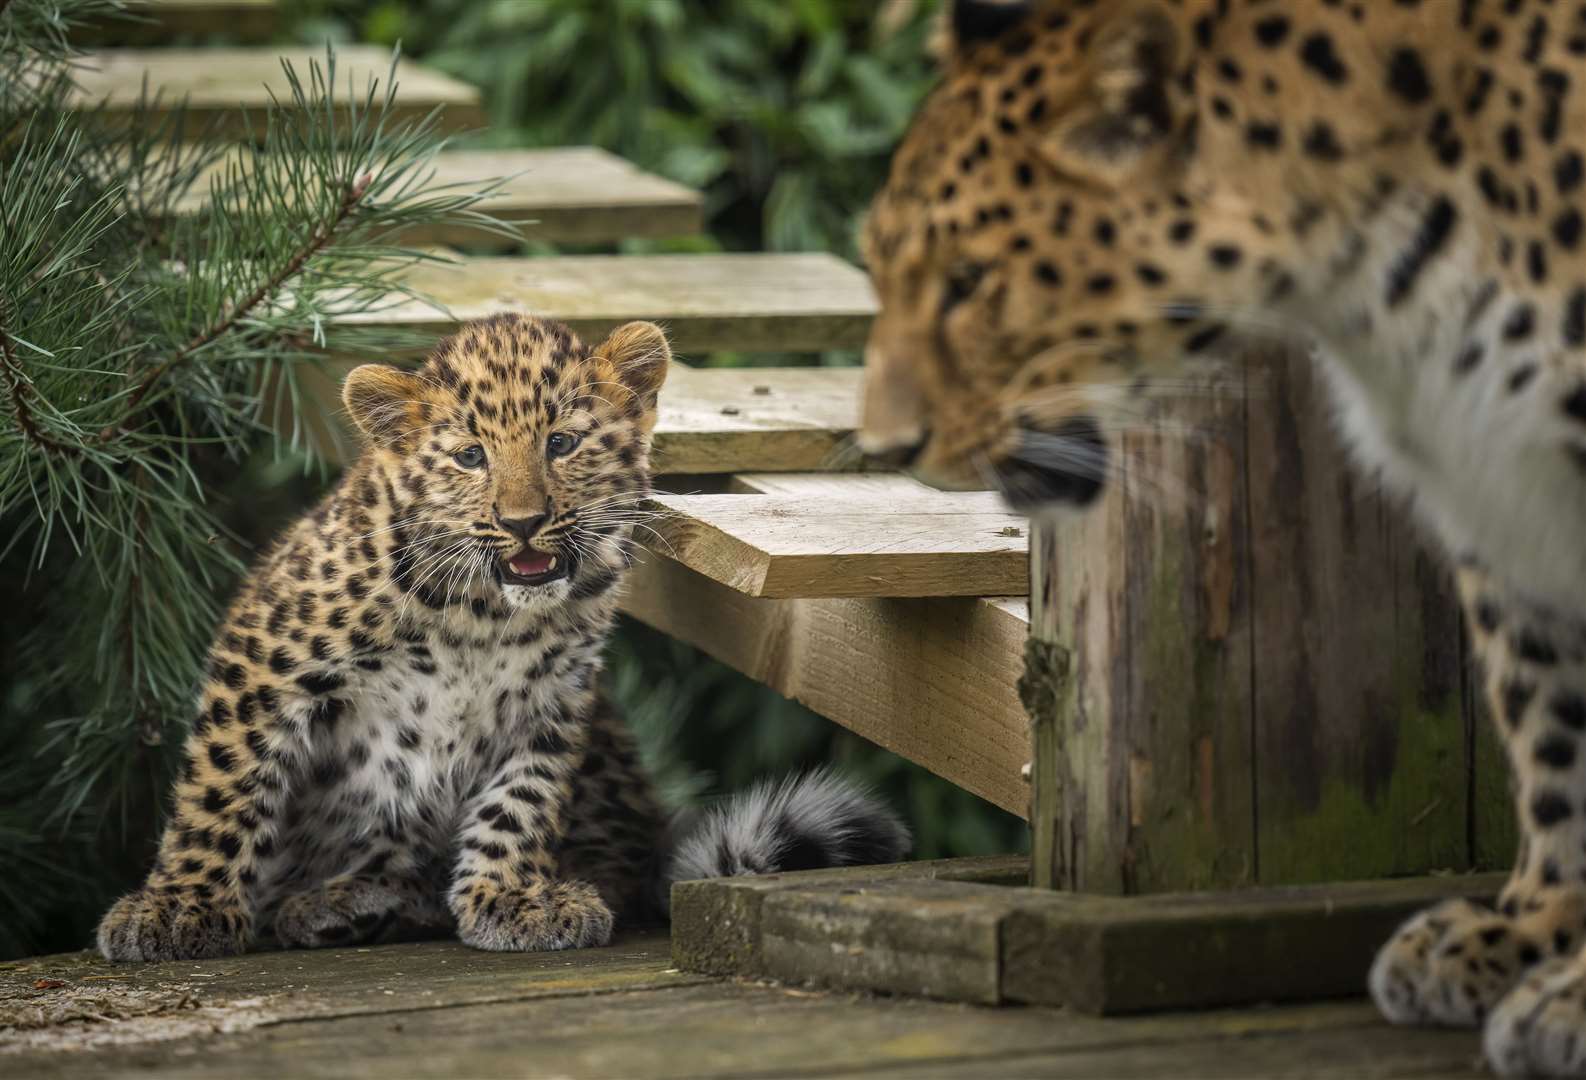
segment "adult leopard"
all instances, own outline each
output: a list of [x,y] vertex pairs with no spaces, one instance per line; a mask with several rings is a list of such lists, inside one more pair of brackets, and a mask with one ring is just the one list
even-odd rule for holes
[[946,76],[906,135],[867,223],[866,252],[883,307],[870,341],[861,446],[946,486],[993,478],[1019,507],[1091,502],[1107,480],[1107,405],[1252,332],[1306,343],[1325,373],[1351,453],[1406,495],[1452,559],[1493,708],[1513,766],[1524,845],[1497,910],[1451,903],[1412,919],[1380,953],[1369,986],[1394,1023],[1485,1024],[1488,1057],[1502,1072],[1586,1077],[1586,463],[1586,7],[1561,0],[1065,0],[1042,5],[961,0],[952,9]]

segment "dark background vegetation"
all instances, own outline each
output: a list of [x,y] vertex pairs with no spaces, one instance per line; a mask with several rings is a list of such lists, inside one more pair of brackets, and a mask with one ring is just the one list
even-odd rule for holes
[[[829,250],[857,261],[856,224],[914,107],[935,76],[924,46],[934,14],[930,2],[839,0],[347,0],[283,0],[280,43],[400,43],[405,54],[482,88],[490,127],[460,142],[488,146],[598,145],[705,193],[706,234],[674,241],[624,242],[622,251]],[[678,643],[626,621],[610,651],[609,682],[643,736],[651,763],[674,802],[706,798],[794,768],[830,762],[873,783],[915,826],[919,858],[1012,851],[1027,843],[1021,822]],[[160,755],[129,746],[126,760],[142,779],[119,785],[123,804],[102,815],[65,815],[43,824],[0,800],[0,847],[22,863],[0,873],[0,910],[30,913],[0,928],[0,955],[81,947],[108,897],[133,883],[149,856],[166,778]],[[263,446],[256,460],[237,477],[227,518],[240,535],[261,545],[324,485],[324,477]],[[51,739],[43,735],[34,745],[0,751],[0,793],[52,782]],[[18,581],[0,577],[0,678],[16,620],[36,618]],[[858,363],[851,353],[811,356],[718,355],[687,358],[694,363]],[[529,237],[526,254],[554,252]]]

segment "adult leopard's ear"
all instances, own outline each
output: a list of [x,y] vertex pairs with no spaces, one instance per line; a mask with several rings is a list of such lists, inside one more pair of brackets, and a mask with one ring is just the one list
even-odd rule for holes
[[593,351],[595,355],[603,358],[613,366],[620,382],[632,392],[644,415],[652,421],[658,395],[671,359],[671,349],[661,328],[650,322],[636,321],[619,326]]
[[406,434],[421,425],[424,383],[414,374],[388,365],[367,364],[358,367],[348,374],[342,388],[343,404],[356,425],[373,443],[389,446],[397,446]]
[[1188,94],[1177,79],[1187,46],[1177,21],[1158,0],[1116,0],[1098,8],[1098,22],[1082,60],[1084,74],[1077,98],[1054,113],[1051,125],[1038,139],[1039,150],[1058,170],[1113,186],[1119,185],[1155,151],[1171,145],[1185,129],[1193,108]]

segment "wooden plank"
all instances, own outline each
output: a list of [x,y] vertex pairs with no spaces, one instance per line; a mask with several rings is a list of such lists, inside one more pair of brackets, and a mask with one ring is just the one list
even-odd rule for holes
[[748,596],[774,598],[1002,596],[1025,591],[1028,570],[1023,520],[1007,511],[994,494],[925,491],[883,501],[838,501],[817,497],[741,495],[656,495],[653,501],[663,514],[651,522],[646,546]]
[[[1257,813],[1260,878],[1267,883],[1346,880],[1470,867],[1468,820],[1471,777],[1457,601],[1443,557],[1425,546],[1400,505],[1346,463],[1319,379],[1303,356],[1267,358],[1265,392],[1250,401],[1250,551],[1252,574]],[[1503,818],[1511,813],[1506,796],[1485,807]]]
[[370,948],[264,952],[218,960],[114,966],[90,951],[0,964],[0,1042],[8,1050],[46,1049],[65,1051],[131,1047],[219,1030],[236,1031],[288,1022],[553,997],[568,992],[570,979],[586,994],[687,985],[701,980],[670,969],[667,934],[653,932],[622,935],[612,947],[577,954],[501,954],[469,949],[454,941],[417,943]]
[[[702,201],[699,193],[643,170],[617,156],[592,146],[543,149],[481,150],[447,150],[433,157],[428,186],[465,188],[498,178],[504,183],[477,208],[503,221],[518,224],[525,239],[555,242],[595,242],[644,237],[667,237],[698,233],[702,227]],[[463,226],[428,226],[401,233],[402,242],[412,245],[436,244],[502,247],[512,243],[499,235]],[[228,162],[215,162],[172,208],[177,215],[197,214],[209,201],[211,183],[223,176]]]
[[1043,885],[1108,894],[1234,886],[1255,881],[1251,769],[1249,585],[1246,550],[1242,373],[1231,372],[1191,395],[1154,400],[1119,430],[1110,482],[1096,507],[1038,522],[1031,596],[1032,636],[1023,691],[1037,731],[1035,864]]
[[646,554],[630,574],[623,608],[632,616],[703,651],[851,730],[1014,814],[1025,815],[1028,794],[1019,772],[1029,757],[1027,721],[1014,689],[1028,622],[1024,600],[942,599],[874,599],[778,600],[749,597],[667,558]]
[[857,420],[857,404],[862,372],[857,368],[692,368],[674,363],[660,399],[652,465],[659,474],[702,474],[748,470],[804,470],[855,467],[860,457],[847,446]]
[[[960,878],[949,859],[914,873],[909,865],[680,883],[673,889],[674,959],[685,970],[777,979],[832,988],[918,994],[986,1004],[1008,1001],[1064,1007],[1099,1015],[1360,994],[1376,949],[1410,913],[1453,896],[1490,901],[1502,884],[1502,875],[1448,876],[1373,882],[1120,897],[1054,892],[995,883],[990,866],[971,863]],[[725,948],[718,927],[728,927]]]
[[[259,136],[272,91],[278,100],[290,101],[290,89],[281,66],[286,59],[306,81],[310,62],[325,63],[324,50],[270,46],[202,49],[104,49],[88,52],[73,64],[78,86],[69,99],[69,107],[86,110],[102,105],[109,119],[128,117],[140,101],[146,82],[151,95],[157,90],[163,96],[147,115],[156,123],[185,98],[191,138],[211,131],[205,125],[214,122],[216,137],[251,138]],[[456,131],[481,127],[485,121],[477,88],[403,59],[396,68],[397,93],[391,120],[415,120],[442,106],[440,121],[443,130]],[[390,70],[391,52],[374,46],[349,45],[337,47],[337,94],[344,100],[350,84],[360,99],[371,77],[383,86]]]
[[[652,455],[652,471],[659,476],[694,476],[724,472],[743,467],[754,469],[809,469],[854,467],[859,456],[842,452],[854,422],[860,370],[848,368],[692,368],[674,361],[661,394]],[[280,393],[273,393],[266,413],[274,430],[289,438],[295,429],[308,446],[332,462],[351,460],[359,445],[341,410],[339,392],[342,380],[363,358],[328,357],[321,367],[301,366],[297,374],[307,409],[295,414]],[[701,488],[681,479],[681,490],[690,494]]]
[[446,311],[416,300],[399,300],[383,310],[347,316],[341,321],[443,334],[465,321],[501,312],[516,311],[561,319],[586,339],[598,339],[619,324],[638,318],[663,323],[674,348],[683,353],[722,350],[804,352],[861,347],[877,306],[867,276],[839,258],[824,254],[712,254],[684,255],[561,256],[533,258],[467,257],[451,263],[414,266],[403,283],[438,302]]
[[128,17],[109,17],[86,26],[73,34],[74,40],[82,43],[123,46],[155,44],[173,39],[220,35],[230,42],[256,42],[268,39],[277,30],[279,10],[276,0],[127,0],[125,6]]
[[1334,1080],[1394,1076],[1476,1077],[1473,1034],[1389,1029],[1363,1003],[1125,1019],[1099,1019],[1044,1008],[978,1009],[929,1001],[799,992],[753,984],[722,983],[643,992],[577,993],[575,976],[562,997],[459,1008],[430,1008],[289,1024],[100,1053],[7,1056],[6,1066],[27,1077],[234,1077],[238,1080],[484,1076],[648,1077],[658,1080],[755,1076],[770,1080],[840,1075],[1035,1076],[1102,1078],[1249,1076]]

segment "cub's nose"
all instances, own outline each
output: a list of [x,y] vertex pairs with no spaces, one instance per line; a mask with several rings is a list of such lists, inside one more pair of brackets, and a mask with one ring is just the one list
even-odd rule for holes
[[861,435],[859,443],[860,448],[867,458],[871,461],[901,470],[910,467],[919,457],[930,436],[928,429],[882,440],[868,440]]
[[541,529],[549,515],[543,513],[532,517],[510,518],[498,517],[498,523],[502,528],[511,533],[519,539],[526,542],[533,538]]

